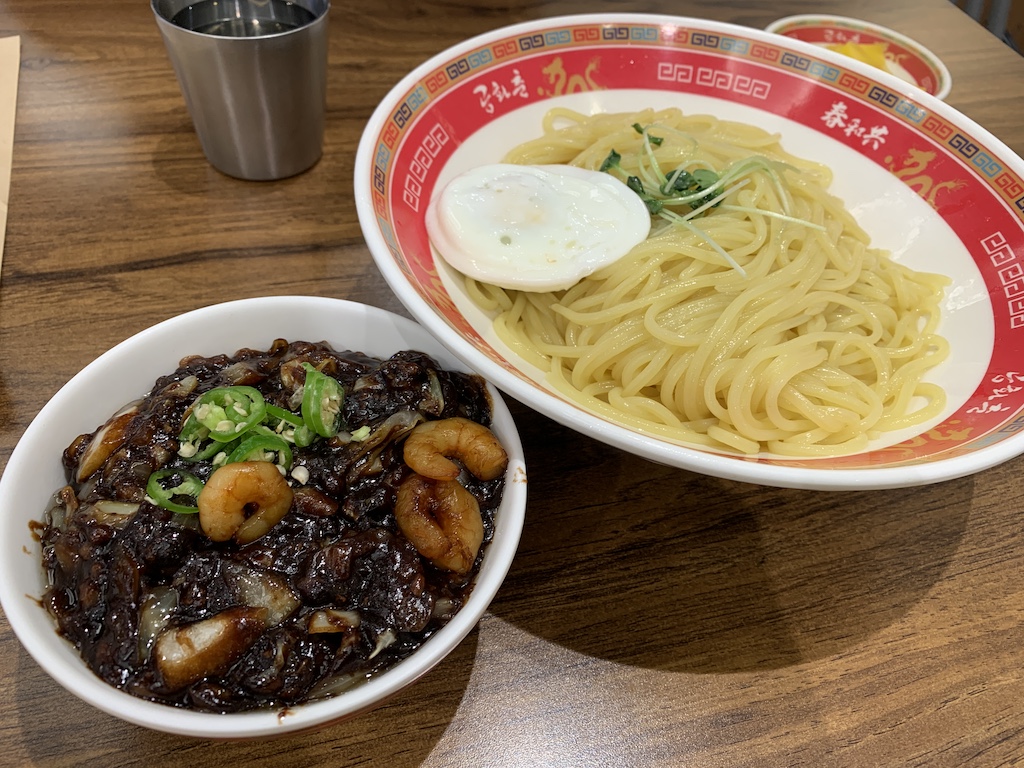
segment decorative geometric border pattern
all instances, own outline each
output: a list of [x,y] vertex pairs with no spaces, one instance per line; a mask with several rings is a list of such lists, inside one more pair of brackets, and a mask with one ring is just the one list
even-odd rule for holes
[[722,90],[729,90],[763,100],[767,99],[771,90],[771,83],[763,80],[721,70],[716,70],[706,67],[696,67],[692,65],[669,62],[661,62],[657,68],[657,80],[664,82],[689,84],[693,83],[706,86],[712,86]]
[[1024,430],[1024,413],[1006,424],[1002,428],[998,430],[998,433],[1003,434],[1009,433],[1012,434]]
[[1011,328],[1024,328],[1024,264],[1017,256],[1004,235],[1000,232],[996,232],[980,241],[982,246],[989,258],[998,275],[1007,305]]
[[[992,188],[1024,218],[1024,180],[1001,163],[988,151],[961,134],[957,128],[940,115],[932,114],[915,102],[857,75],[811,57],[799,55],[769,43],[723,34],[689,30],[658,25],[595,25],[551,29],[493,43],[470,52],[430,73],[407,96],[395,112],[378,148],[374,186],[382,195],[389,157],[401,133],[422,106],[480,68],[498,60],[512,60],[542,51],[555,51],[565,46],[606,45],[611,42],[642,46],[647,45],[722,52],[782,70],[797,72],[831,84],[841,91],[864,98],[959,154],[988,179]],[[763,88],[756,80],[749,83],[751,93],[759,97]]]

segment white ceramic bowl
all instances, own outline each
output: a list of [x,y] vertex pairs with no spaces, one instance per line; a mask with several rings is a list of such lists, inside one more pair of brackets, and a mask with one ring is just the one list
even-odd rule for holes
[[[740,26],[667,16],[608,14],[545,19],[491,32],[461,44],[425,62],[397,84],[376,110],[360,142],[355,169],[356,198],[364,235],[381,272],[409,311],[459,358],[514,397],[564,425],[650,460],[720,477],[771,485],[824,489],[855,489],[909,486],[962,476],[1000,463],[1024,450],[1024,189],[1024,162],[989,132],[935,98],[885,72],[805,42]],[[952,356],[927,376],[947,390],[948,409],[921,429],[887,435],[862,453],[830,459],[793,460],[771,455],[736,457],[645,435],[568,402],[544,383],[544,374],[504,346],[447,265],[434,254],[426,234],[423,215],[434,189],[467,168],[498,161],[509,148],[540,133],[540,117],[556,104],[589,113],[669,106],[755,124],[780,135],[791,152],[830,164],[836,174],[832,188],[879,246],[914,268],[946,273],[954,280],[943,306],[941,332],[951,342]]]
[[944,62],[929,49],[909,37],[889,28],[863,20],[841,16],[822,14],[802,14],[780,18],[766,27],[767,31],[821,46],[841,46],[848,43],[871,46],[880,46],[884,51],[887,71],[941,99],[947,96],[952,86],[952,77]]
[[126,721],[165,732],[215,739],[238,739],[274,736],[314,728],[367,710],[418,679],[451,652],[478,622],[503,581],[517,549],[525,514],[526,478],[522,448],[515,425],[498,392],[490,388],[493,401],[493,429],[509,453],[505,492],[497,514],[495,536],[486,550],[475,586],[463,609],[416,652],[391,669],[340,696],[288,708],[284,713],[272,710],[220,715],[183,710],[141,700],[106,684],[89,670],[73,647],[57,634],[54,621],[39,602],[45,586],[39,542],[29,529],[29,521],[41,519],[54,492],[66,482],[61,465],[61,452],[77,435],[92,430],[124,404],[146,393],[157,377],[173,371],[182,357],[192,354],[231,354],[243,347],[267,349],[275,338],[330,342],[337,350],[352,349],[383,358],[405,348],[430,353],[444,368],[468,370],[418,325],[407,319],[373,307],[335,299],[312,297],[270,297],[223,303],[183,314],[143,331],[106,352],[69,381],[41,410],[17,445],[0,480],[0,600],[8,620],[23,645],[46,672],[85,702]]

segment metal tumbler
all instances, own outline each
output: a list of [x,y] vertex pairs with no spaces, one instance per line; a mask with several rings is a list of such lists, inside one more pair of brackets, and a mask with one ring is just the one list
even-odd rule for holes
[[205,156],[216,169],[230,176],[251,180],[272,180],[292,176],[311,168],[322,155],[326,85],[328,0],[151,0],[153,10]]

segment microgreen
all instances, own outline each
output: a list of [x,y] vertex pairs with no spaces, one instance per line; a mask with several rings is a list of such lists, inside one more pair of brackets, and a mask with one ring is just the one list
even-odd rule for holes
[[652,215],[656,215],[660,213],[664,206],[664,202],[647,193],[640,178],[636,176],[629,176],[626,181],[626,186],[636,193],[646,205],[648,210]]
[[649,143],[655,146],[660,146],[663,142],[663,137],[654,136],[647,133],[647,129],[638,123],[634,123],[632,126],[637,133],[644,135]]
[[[759,156],[751,156],[719,171],[692,162],[682,164],[667,173],[663,172],[652,146],[661,146],[665,138],[650,135],[647,128],[635,122],[631,127],[644,138],[638,171],[634,174],[622,168],[620,153],[612,149],[598,170],[617,176],[641,198],[651,215],[659,217],[676,226],[681,226],[700,236],[740,274],[746,276],[745,271],[723,248],[701,229],[693,225],[692,219],[710,214],[714,209],[762,215],[794,223],[799,223],[819,231],[823,227],[790,215],[788,193],[779,176],[779,171],[790,166]],[[750,181],[750,177],[758,173],[766,175],[775,188],[783,210],[779,212],[733,204],[722,205],[727,198]]]
[[616,150],[612,149],[599,168],[599,172],[608,172],[613,169],[621,171],[620,160],[621,162],[621,155]]

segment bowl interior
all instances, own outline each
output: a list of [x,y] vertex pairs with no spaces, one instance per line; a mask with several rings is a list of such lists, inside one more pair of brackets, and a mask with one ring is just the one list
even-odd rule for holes
[[92,705],[125,720],[159,730],[206,738],[240,738],[277,735],[311,728],[364,711],[419,678],[451,651],[475,626],[503,580],[515,554],[524,519],[526,488],[522,448],[512,417],[497,391],[491,388],[494,416],[493,428],[510,456],[504,496],[496,517],[496,530],[470,597],[463,609],[409,658],[384,673],[338,697],[289,708],[288,712],[262,711],[223,715],[186,711],[137,699],[104,683],[85,666],[75,649],[56,633],[53,620],[39,603],[45,585],[39,545],[29,528],[30,521],[40,519],[52,494],[65,482],[60,454],[76,435],[92,430],[125,403],[147,392],[157,377],[170,371],[184,355],[229,353],[244,347],[267,348],[274,339],[328,341],[338,349],[356,350],[380,357],[408,348],[430,353],[444,368],[468,369],[418,325],[405,318],[372,307],[333,299],[306,297],[270,297],[216,305],[173,318],[132,337],[98,358],[63,387],[40,412],[16,447],[0,481],[0,599],[9,622],[26,649],[55,680]]
[[[743,28],[692,19],[627,15],[554,18],[486,34],[428,61],[395,87],[368,125],[357,157],[356,182],[363,231],[385,278],[414,315],[459,356],[511,394],[556,420],[647,458],[716,475],[770,484],[828,488],[884,487],[928,482],[976,471],[1024,450],[1019,429],[1024,392],[1011,384],[1024,341],[1024,254],[1022,161],[986,131],[932,97],[884,72],[801,41]],[[945,387],[950,399],[946,412],[922,429],[886,435],[865,452],[829,459],[796,460],[767,455],[741,459],[635,433],[563,399],[545,383],[543,375],[496,339],[488,317],[475,307],[451,271],[431,250],[423,215],[434,189],[469,166],[498,161],[509,148],[541,132],[540,116],[553,106],[567,106],[585,113],[668,106],[753,123],[780,134],[790,152],[831,165],[836,174],[832,191],[842,198],[875,244],[914,268],[945,273],[955,281],[947,294],[941,331],[951,342],[953,356],[928,377]]]

